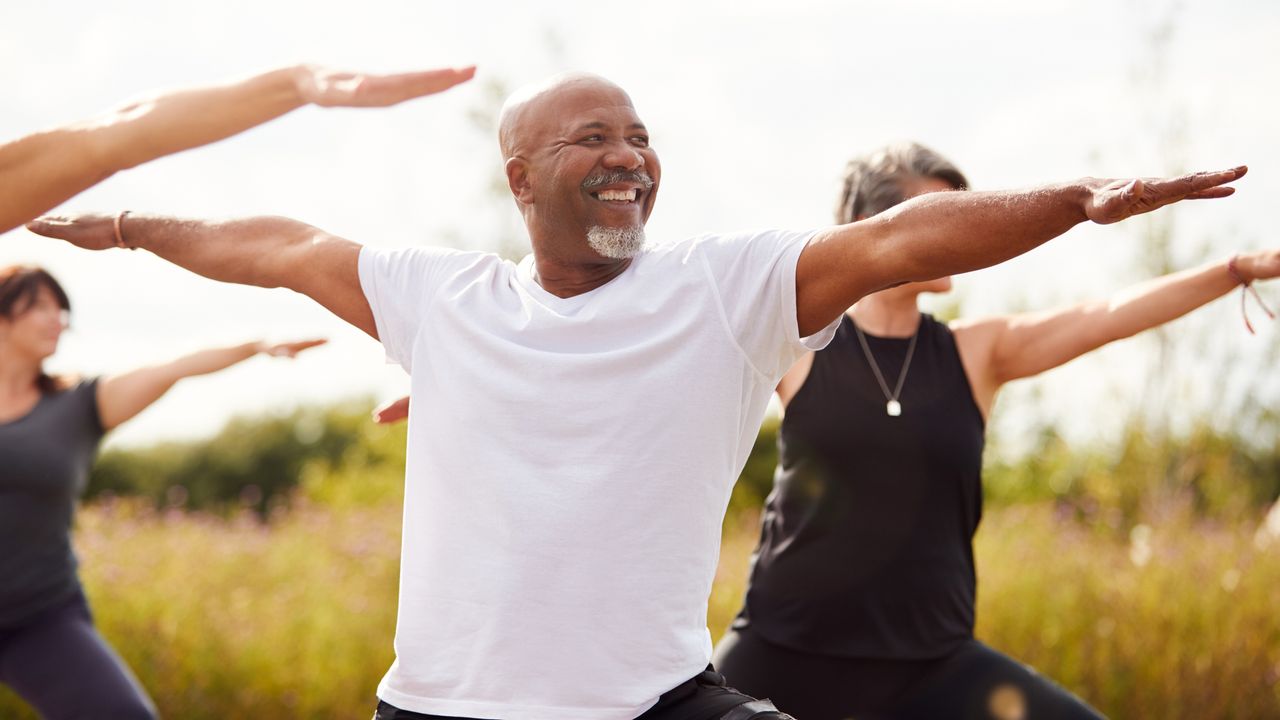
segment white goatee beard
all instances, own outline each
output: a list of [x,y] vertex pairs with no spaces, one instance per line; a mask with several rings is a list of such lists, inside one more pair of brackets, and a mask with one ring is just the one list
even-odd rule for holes
[[589,246],[603,257],[615,259],[624,259],[633,257],[638,254],[645,244],[646,238],[643,226],[615,227],[593,226],[587,229],[587,241]]

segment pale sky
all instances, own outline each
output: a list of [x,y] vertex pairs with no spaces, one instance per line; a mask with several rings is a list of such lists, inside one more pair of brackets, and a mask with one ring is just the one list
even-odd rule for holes
[[[1280,148],[1271,136],[1280,125],[1280,3],[1238,0],[1214,4],[1086,0],[1079,2],[653,2],[635,5],[594,3],[228,1],[198,4],[137,0],[126,3],[9,3],[0,13],[0,60],[5,70],[0,139],[88,116],[144,91],[227,79],[301,60],[377,72],[477,62],[481,72],[471,85],[389,110],[301,110],[247,134],[120,174],[63,206],[66,211],[131,209],[198,216],[288,215],[372,245],[437,244],[496,249],[519,225],[513,205],[489,189],[499,164],[495,141],[469,117],[492,117],[495,93],[567,68],[598,72],[628,88],[664,163],[663,186],[648,232],[654,240],[753,227],[814,228],[828,223],[846,157],[896,139],[919,139],[953,159],[980,190],[1072,179],[1251,165],[1236,197],[1176,210],[1178,264],[1278,242],[1268,213],[1280,191]],[[379,346],[298,295],[212,283],[139,252],[87,253],[17,230],[0,236],[0,263],[39,262],[61,279],[73,297],[75,326],[51,367],[92,374],[116,372],[222,342],[328,336],[333,343],[295,362],[260,359],[215,376],[188,381],[116,435],[113,442],[134,444],[212,433],[230,416],[364,395],[388,398],[408,388],[402,371],[383,365]],[[1145,277],[1136,252],[1149,223],[1081,227],[1024,258],[959,280],[956,298],[966,314],[1041,308],[1107,294]],[[1063,422],[1081,439],[1105,438],[1140,401],[1155,349],[1140,341],[1104,351],[1019,388],[997,407],[998,428],[1012,433],[1038,418]],[[1187,418],[1251,387],[1255,402],[1280,407],[1280,389],[1269,364],[1280,354],[1280,325],[1266,324],[1254,339],[1245,335],[1235,295],[1174,329],[1197,340],[1177,366],[1181,382],[1163,411]],[[1280,306],[1280,283],[1268,295]]]

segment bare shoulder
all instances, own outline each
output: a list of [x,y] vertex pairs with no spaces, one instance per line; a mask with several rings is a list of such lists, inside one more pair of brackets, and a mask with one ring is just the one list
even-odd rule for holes
[[977,405],[984,418],[988,416],[1000,385],[994,372],[995,352],[1000,337],[1008,326],[1009,320],[1008,316],[985,316],[987,317],[957,319],[947,324],[955,339],[957,351]]
[[1008,326],[1009,318],[1005,316],[986,316],[975,318],[958,318],[947,323],[948,328],[955,338],[959,350],[962,355],[980,353],[984,351],[989,351],[999,334]]

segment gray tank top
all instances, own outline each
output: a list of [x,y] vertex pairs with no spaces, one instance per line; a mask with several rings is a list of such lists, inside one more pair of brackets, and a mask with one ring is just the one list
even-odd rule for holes
[[30,413],[11,422],[0,424],[0,628],[13,628],[46,609],[67,600],[80,590],[70,536],[73,514],[78,499],[84,488],[103,433],[96,402],[96,379],[84,381],[67,390],[43,396]]

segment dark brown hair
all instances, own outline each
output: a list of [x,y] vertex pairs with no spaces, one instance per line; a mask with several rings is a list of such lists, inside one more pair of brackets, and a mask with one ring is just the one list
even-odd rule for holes
[[[0,315],[8,319],[13,319],[27,310],[35,303],[40,287],[46,288],[52,293],[63,310],[69,312],[71,308],[69,297],[59,283],[45,270],[36,266],[15,265],[0,268]],[[65,389],[69,381],[67,377],[53,377],[42,372],[37,379],[37,385],[42,393],[49,394]]]
[[883,147],[871,153],[850,160],[846,167],[841,196],[836,211],[836,223],[841,224],[850,223],[861,217],[871,217],[906,200],[906,183],[918,179],[937,179],[947,183],[955,190],[968,189],[968,180],[949,160],[932,150],[913,141]]

